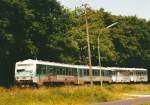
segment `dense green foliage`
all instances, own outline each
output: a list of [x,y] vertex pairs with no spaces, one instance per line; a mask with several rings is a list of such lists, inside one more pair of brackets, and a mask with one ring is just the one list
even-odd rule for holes
[[[150,22],[148,22],[143,19],[139,19],[135,16],[124,17],[111,15],[111,14],[106,12],[102,9],[96,11],[89,9],[88,12],[89,21],[91,46],[93,64],[96,65],[98,61],[97,46],[97,40],[99,33],[100,33],[100,40],[101,56],[102,64],[105,66],[114,66],[135,67],[146,67],[149,65],[150,59],[150,46],[149,48],[150,42],[150,30],[149,25],[150,27]],[[71,37],[73,37],[73,41],[77,43],[77,48],[81,49],[82,50],[77,53],[81,56],[82,59],[87,61],[85,55],[87,55],[86,53],[87,49],[85,30],[85,23],[83,19],[82,15],[76,15],[80,13],[80,11],[76,10],[76,13],[74,19],[76,24],[72,28],[69,32]],[[107,29],[106,27],[116,21],[120,23],[111,28]],[[83,50],[83,56],[79,52],[81,52],[82,53]],[[101,33],[99,31],[101,28]],[[84,61],[79,61],[82,62]]]
[[53,35],[58,36],[54,34],[64,35],[64,34],[70,26],[69,20],[69,16],[66,10],[65,10],[55,0],[44,0],[46,1],[40,0],[1,0],[0,3],[0,84],[5,84],[10,85],[8,84],[13,83],[14,71],[14,66],[16,61],[20,60],[29,59],[29,58],[34,59],[38,58],[39,59],[50,60],[55,61],[55,56],[54,58],[52,54],[56,54],[54,53],[52,48],[48,48],[52,45],[51,44],[50,40]]
[[[76,10],[72,11],[65,9],[55,0],[1,0],[0,3],[0,85],[9,85],[13,83],[14,71],[14,66],[16,61],[27,59],[38,59],[50,61],[61,62],[76,64],[87,64],[87,47],[85,29],[85,21],[82,9],[77,8]],[[135,67],[150,68],[150,22],[143,19],[139,19],[135,16],[130,16],[126,17],[122,16],[115,16],[110,13],[104,11],[104,9],[97,10],[93,10],[89,8],[87,12],[88,12],[88,18],[90,35],[90,39],[92,54],[92,65],[98,65],[97,43],[97,39],[99,34],[100,33],[100,46],[102,66],[114,66],[131,67]],[[115,26],[109,29],[105,27],[117,21],[120,23]],[[101,28],[101,34],[100,32]]]

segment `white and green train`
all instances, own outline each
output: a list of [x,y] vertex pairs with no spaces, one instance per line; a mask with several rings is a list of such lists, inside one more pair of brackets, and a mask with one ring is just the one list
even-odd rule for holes
[[[17,84],[34,84],[38,85],[49,84],[85,84],[90,83],[91,77],[90,79],[89,72],[89,66],[83,65],[73,65],[60,63],[48,62],[49,61],[33,60],[29,59],[27,60],[16,62],[15,69],[15,79]],[[143,82],[147,82],[148,80],[147,69],[141,68],[130,68],[110,67],[104,67],[92,66],[92,75],[93,73],[92,79],[94,83],[100,83],[100,81],[111,83],[128,83],[132,82],[136,83]]]

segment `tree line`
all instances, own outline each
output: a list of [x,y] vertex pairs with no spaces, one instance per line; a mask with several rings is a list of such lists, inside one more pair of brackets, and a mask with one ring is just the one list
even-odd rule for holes
[[[83,9],[79,8],[72,10],[67,9],[60,5],[60,3],[55,0],[1,0],[0,3],[0,85],[4,86],[8,86],[13,85],[14,81],[14,74],[15,62],[27,59],[37,59],[56,62],[61,62],[71,64],[88,64],[86,35],[84,14]],[[103,9],[95,10],[88,8],[87,12],[89,25],[90,40],[92,56],[92,65],[98,65],[97,42],[98,35],[100,34],[100,46],[101,58],[102,66],[108,66],[131,67],[137,67],[150,69],[150,21],[147,21],[144,19],[137,18],[136,16],[115,16],[108,12]],[[119,22],[120,23],[110,29],[106,29],[106,27],[115,22]],[[100,32],[101,29],[103,29],[101,33]]]

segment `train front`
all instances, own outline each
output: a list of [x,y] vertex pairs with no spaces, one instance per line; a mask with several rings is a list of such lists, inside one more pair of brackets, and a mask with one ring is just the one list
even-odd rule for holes
[[19,85],[32,85],[36,83],[36,80],[34,79],[35,75],[35,65],[32,61],[28,60],[20,62],[18,62],[16,63],[15,68],[15,76],[16,84]]

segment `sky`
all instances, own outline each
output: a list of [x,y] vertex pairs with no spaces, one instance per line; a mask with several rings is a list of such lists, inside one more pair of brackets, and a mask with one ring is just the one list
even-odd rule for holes
[[104,8],[106,12],[107,11],[110,12],[115,15],[131,16],[135,16],[135,15],[140,18],[143,18],[147,20],[150,20],[150,0],[57,0],[62,4],[60,5],[64,5],[64,7],[68,8],[73,9],[77,6],[81,6],[83,4],[87,3],[91,8],[96,9]]

